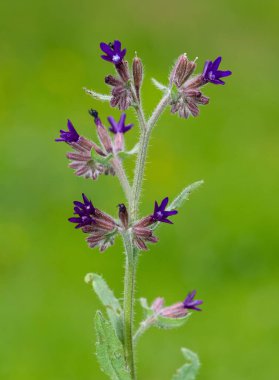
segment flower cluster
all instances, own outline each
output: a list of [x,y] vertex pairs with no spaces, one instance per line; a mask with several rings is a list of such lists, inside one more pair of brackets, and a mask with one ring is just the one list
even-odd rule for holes
[[187,118],[191,115],[195,117],[199,115],[199,105],[205,105],[209,103],[209,98],[203,95],[201,91],[201,87],[210,82],[214,84],[225,84],[220,78],[231,75],[231,71],[222,71],[218,69],[222,58],[218,57],[214,62],[210,61],[206,61],[204,68],[203,73],[194,77],[191,77],[196,67],[196,63],[194,61],[190,61],[184,53],[178,59],[170,75],[170,86],[174,85],[172,94],[172,98],[170,102],[172,113],[178,113],[179,116],[183,118]]
[[90,248],[98,246],[101,252],[105,250],[114,243],[114,239],[117,232],[118,226],[114,219],[100,210],[94,207],[91,201],[82,193],[83,203],[79,201],[74,201],[74,213],[76,216],[69,218],[69,222],[77,224],[75,228],[79,228],[85,233],[90,234],[86,239]]
[[69,119],[67,125],[68,131],[60,130],[60,137],[54,140],[57,142],[65,142],[73,148],[74,152],[67,153],[67,157],[70,161],[69,167],[73,168],[76,175],[96,180],[100,174],[110,175],[114,175],[115,173],[112,161],[113,155],[124,150],[124,134],[132,128],[133,124],[125,125],[126,114],[121,115],[119,122],[116,122],[112,116],[108,116],[108,120],[110,125],[109,131],[113,133],[114,139],[112,140],[107,130],[102,123],[97,111],[90,109],[89,113],[94,119],[99,140],[100,146],[94,142],[84,137],[80,136],[74,127],[71,121]]
[[154,311],[155,315],[160,315],[167,318],[182,318],[186,316],[188,314],[189,310],[201,311],[201,310],[198,306],[204,303],[203,302],[202,300],[194,300],[196,293],[196,289],[188,294],[183,302],[179,302],[167,307],[164,307],[164,299],[160,297],[156,298],[153,302],[150,308]]
[[[122,50],[120,41],[116,40],[112,43],[107,44],[103,42],[100,45],[101,50],[106,54],[101,56],[101,58],[114,64],[118,76],[108,75],[105,78],[105,83],[112,87],[111,93],[112,97],[110,103],[112,107],[117,107],[121,110],[125,110],[133,104],[140,100],[140,88],[143,76],[143,69],[141,61],[138,57],[135,57],[133,61],[133,66],[132,75],[130,74],[128,62],[124,60],[126,53],[126,49]],[[132,79],[135,92],[133,92],[131,85],[131,81]]]

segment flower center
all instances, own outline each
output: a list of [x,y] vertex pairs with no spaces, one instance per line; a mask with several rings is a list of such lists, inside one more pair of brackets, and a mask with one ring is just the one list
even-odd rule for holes
[[120,58],[121,57],[117,54],[115,54],[115,56],[114,54],[112,58],[113,62],[117,62],[115,63],[119,62]]

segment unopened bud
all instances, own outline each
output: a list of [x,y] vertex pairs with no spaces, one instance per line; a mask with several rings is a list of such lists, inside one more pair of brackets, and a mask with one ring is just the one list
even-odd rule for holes
[[160,311],[160,315],[161,315],[168,318],[180,318],[184,317],[188,314],[188,310],[184,308],[183,303],[177,303],[173,305],[165,308],[164,308]]
[[115,67],[118,73],[124,82],[126,83],[130,78],[128,63],[127,61],[121,61],[121,62],[115,65]]
[[107,153],[111,153],[113,149],[112,146],[112,142],[107,130],[106,129],[103,125],[98,115],[98,112],[95,110],[91,109],[90,108],[89,113],[94,119],[95,124],[97,128],[97,132],[101,143],[107,152]]
[[129,218],[127,210],[125,205],[124,204],[120,204],[118,205],[119,209],[119,218],[122,223],[123,227],[126,229],[128,228],[129,220]]
[[122,82],[118,79],[111,75],[109,75],[105,77],[105,83],[111,86],[121,86],[122,84]]
[[181,87],[193,72],[194,71],[196,66],[195,62],[191,61],[189,61],[186,54],[183,54],[178,58],[172,71],[170,77],[170,83],[174,83],[177,87]]
[[142,82],[143,76],[143,67],[142,62],[140,58],[136,56],[133,61],[133,76],[136,93],[138,100],[140,100],[140,87]]

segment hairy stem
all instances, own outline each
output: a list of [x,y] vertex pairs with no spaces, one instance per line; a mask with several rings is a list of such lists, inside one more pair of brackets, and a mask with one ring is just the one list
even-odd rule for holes
[[131,187],[121,161],[118,157],[114,157],[111,162],[116,174],[118,177],[121,184],[127,200],[128,202],[129,203],[130,203],[131,195]]
[[141,134],[139,145],[139,151],[137,159],[134,180],[132,189],[131,202],[131,206],[130,208],[132,221],[137,218],[138,209],[138,205],[141,193],[143,179],[146,159],[148,146],[151,133],[153,128],[169,102],[170,96],[170,91],[168,91],[163,97],[156,107],[149,120],[147,124],[146,129],[142,129]]
[[[146,124],[143,112],[141,106],[138,101],[136,109],[141,127],[141,133],[139,145],[139,151],[136,166],[133,185],[131,189],[122,166],[119,165],[119,162],[115,161],[115,169],[119,177],[128,200],[130,212],[131,222],[136,221],[138,210],[138,205],[142,188],[143,177],[149,140],[152,130],[158,119],[168,104],[170,96],[170,90],[163,97],[155,109],[149,120]],[[134,300],[135,278],[137,255],[136,249],[133,245],[131,231],[127,230],[122,233],[126,255],[125,281],[124,288],[124,350],[126,363],[130,371],[132,380],[136,379],[134,355],[133,321],[134,313]]]
[[134,302],[135,275],[136,267],[136,257],[134,253],[135,248],[133,247],[130,233],[127,231],[123,233],[123,238],[126,254],[125,282],[124,285],[124,350],[126,362],[129,368],[131,375],[132,380],[136,379],[134,356],[133,332]]

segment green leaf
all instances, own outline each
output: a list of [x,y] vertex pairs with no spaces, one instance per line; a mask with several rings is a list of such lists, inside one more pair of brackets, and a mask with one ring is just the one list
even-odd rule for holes
[[114,294],[105,281],[100,275],[92,273],[86,274],[85,281],[88,283],[92,283],[93,290],[94,290],[102,303],[106,308],[107,314],[116,333],[121,342],[123,342],[123,312],[120,304],[118,300],[114,295]]
[[138,153],[139,148],[139,144],[138,143],[129,151],[122,151],[118,152],[118,156],[123,159],[124,159],[130,156]]
[[113,380],[131,380],[131,377],[125,363],[123,347],[116,335],[114,329],[110,323],[105,319],[100,311],[97,311],[95,319],[95,325],[97,338],[96,347],[96,352],[98,361],[102,370]]
[[198,358],[197,354],[185,348],[182,348],[181,351],[185,358],[188,362],[178,369],[176,373],[172,378],[172,380],[195,380],[200,366],[199,358]]
[[175,209],[179,207],[183,204],[183,202],[189,199],[189,195],[195,190],[201,186],[204,182],[205,181],[202,180],[195,182],[183,189],[182,191],[167,208],[167,210]]
[[84,87],[83,89],[87,94],[91,96],[95,99],[103,101],[110,101],[112,97],[113,96],[98,93],[92,90],[90,90]]
[[[204,181],[202,180],[200,180],[189,185],[185,188],[182,191],[174,200],[174,201],[170,203],[168,207],[165,209],[168,211],[179,208],[184,202],[185,201],[189,199],[190,194],[204,183]],[[158,222],[153,225],[152,230],[155,230],[158,226],[163,224]]]
[[184,317],[178,318],[170,318],[159,315],[157,315],[156,320],[156,321],[154,324],[155,327],[157,327],[165,329],[169,329],[176,328],[182,326],[186,321],[187,323],[189,316],[190,318],[191,312]]
[[164,92],[168,91],[168,87],[164,85],[158,81],[154,78],[151,79],[156,88]]

